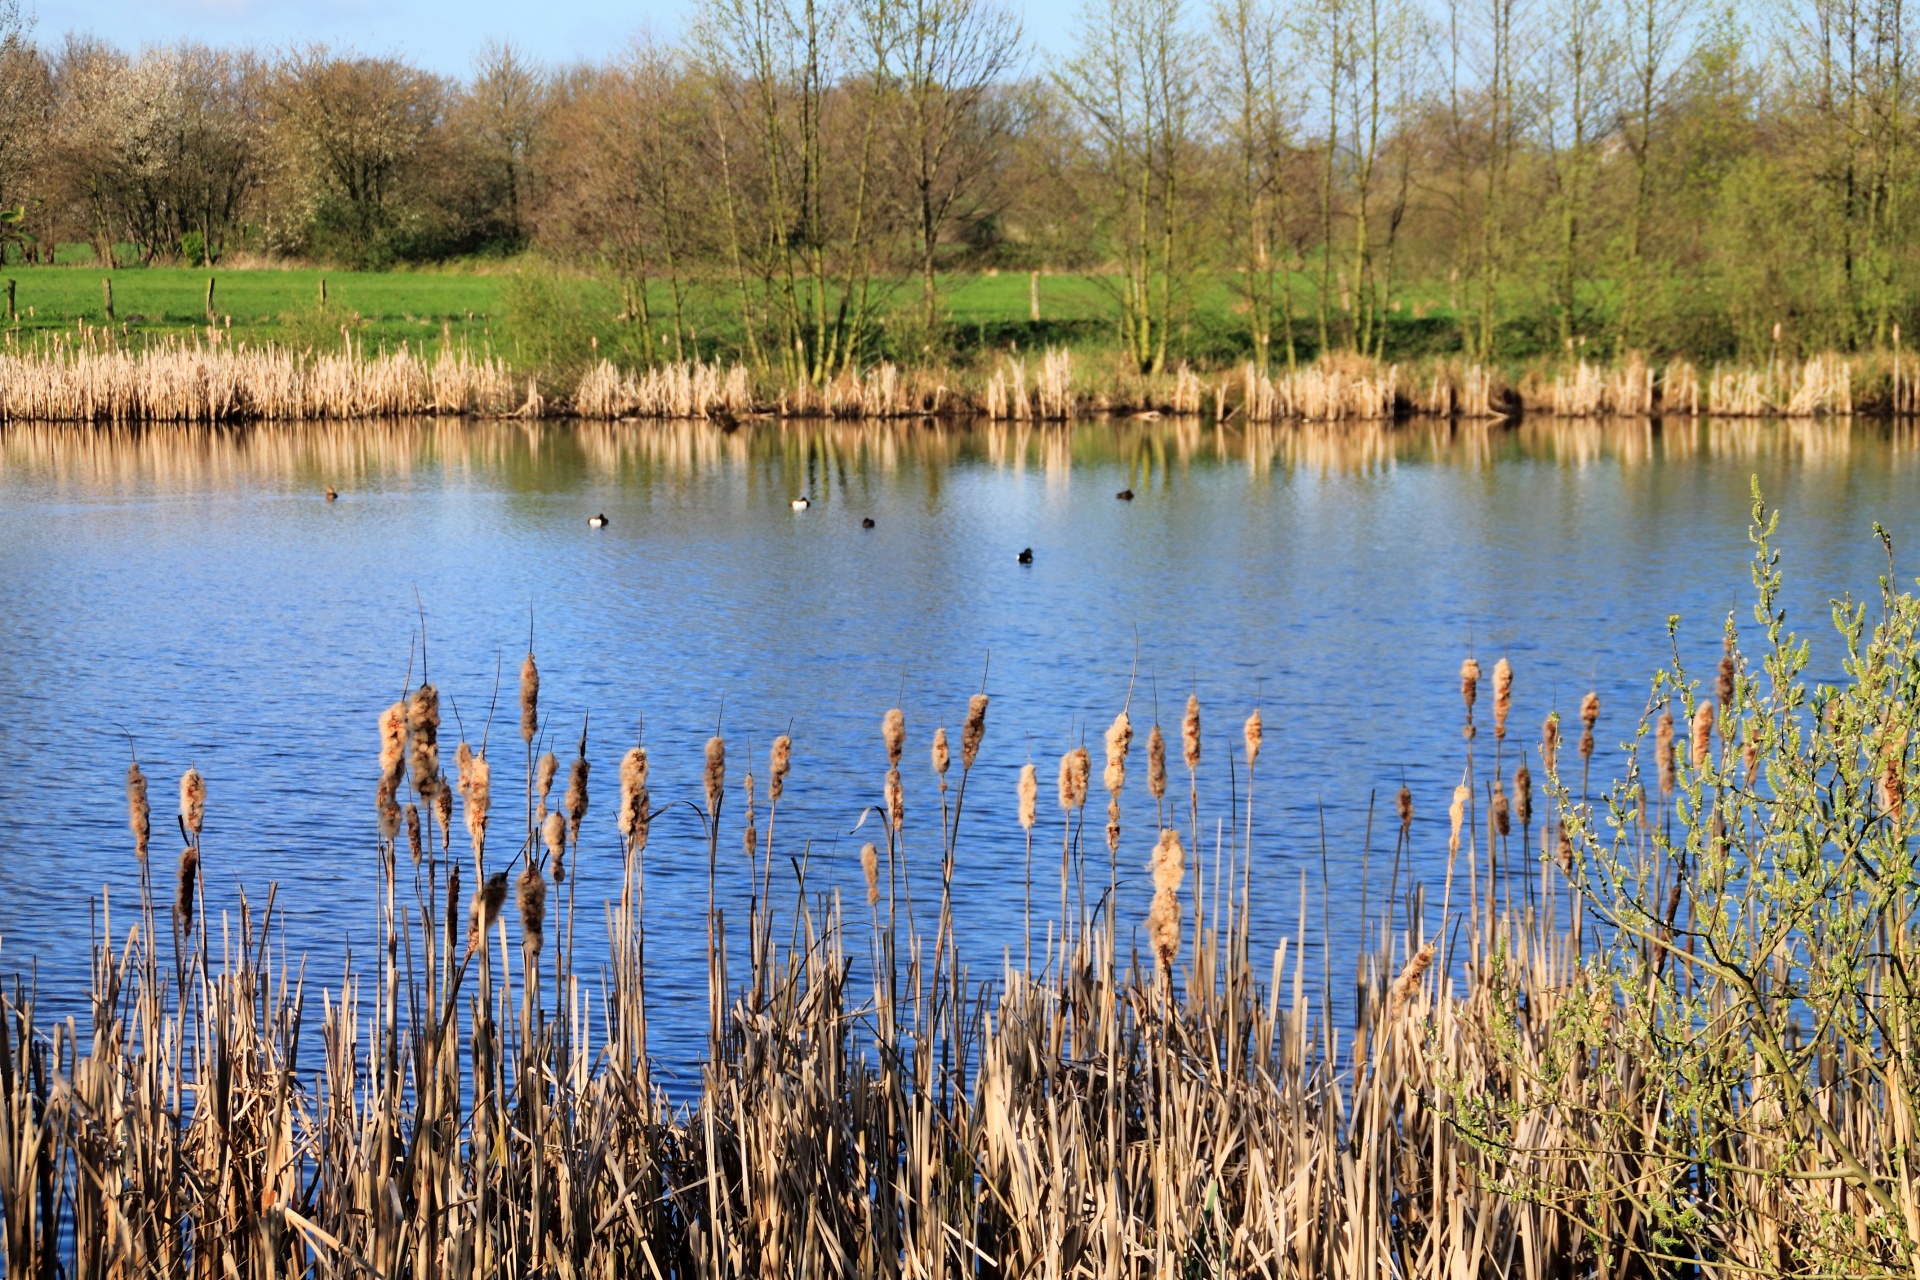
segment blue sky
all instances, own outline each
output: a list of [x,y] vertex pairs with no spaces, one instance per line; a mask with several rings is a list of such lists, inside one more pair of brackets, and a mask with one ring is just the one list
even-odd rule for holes
[[[22,9],[36,14],[36,39],[52,45],[68,30],[89,31],[128,47],[186,38],[212,44],[247,44],[270,47],[315,41],[352,46],[367,52],[402,52],[427,69],[454,75],[468,70],[474,52],[489,38],[509,39],[536,57],[552,61],[596,59],[618,49],[640,30],[670,39],[681,32],[698,0],[560,0],[539,6],[500,0],[23,0]],[[1025,12],[1029,36],[1043,48],[1060,48],[1070,31],[1078,0],[1014,0],[1014,8]]]

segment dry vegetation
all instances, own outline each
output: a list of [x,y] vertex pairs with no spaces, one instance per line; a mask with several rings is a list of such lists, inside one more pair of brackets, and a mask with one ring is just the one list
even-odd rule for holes
[[[128,768],[129,842],[149,887],[132,919],[112,913],[94,958],[90,1017],[51,1022],[19,986],[0,1015],[0,1175],[9,1276],[1380,1276],[1910,1275],[1920,1254],[1914,1140],[1910,733],[1920,697],[1920,601],[1887,588],[1879,621],[1841,609],[1847,680],[1808,689],[1803,648],[1780,625],[1771,527],[1756,503],[1758,651],[1736,646],[1705,680],[1674,667],[1655,678],[1625,776],[1594,794],[1587,768],[1607,712],[1588,694],[1574,723],[1523,727],[1524,672],[1462,664],[1464,753],[1440,884],[1414,884],[1416,798],[1401,790],[1391,892],[1368,928],[1355,1018],[1335,1018],[1301,932],[1256,955],[1248,916],[1260,856],[1249,848],[1267,733],[1260,709],[1226,730],[1194,701],[1141,745],[1123,708],[1094,756],[1078,747],[1006,796],[968,796],[979,753],[993,749],[986,696],[928,739],[888,712],[871,767],[887,798],[855,902],[774,876],[800,841],[778,826],[782,793],[806,752],[782,736],[761,769],[710,740],[698,794],[654,795],[645,748],[631,748],[594,806],[585,754],[540,755],[539,673],[530,653],[521,671],[520,748],[442,750],[438,691],[422,683],[380,716],[369,873],[382,877],[377,959],[343,987],[316,993],[273,942],[272,902],[215,919],[201,866],[241,852],[200,841],[208,807],[230,804],[192,771],[179,784],[180,859],[156,836],[147,777]],[[646,870],[654,818],[677,802],[700,812],[708,870],[708,1062],[691,1095],[668,1097],[647,1055]],[[1026,949],[985,989],[969,981],[948,906],[966,811],[1010,804],[1027,833]],[[576,957],[573,861],[588,820],[618,828],[625,865],[605,956]],[[1145,921],[1119,918],[1112,886],[1145,859],[1156,891]],[[721,877],[754,881],[746,920],[712,908]],[[1122,827],[1118,797],[1131,786],[1151,796],[1154,828]],[[1200,777],[1235,776],[1230,811],[1202,812]]]

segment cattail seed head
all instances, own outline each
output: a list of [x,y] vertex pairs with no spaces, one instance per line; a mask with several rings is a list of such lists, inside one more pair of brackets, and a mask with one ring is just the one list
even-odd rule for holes
[[1083,807],[1086,801],[1090,776],[1090,757],[1085,747],[1080,745],[1062,756],[1059,783],[1060,806],[1065,810],[1073,810]]
[[1182,722],[1183,758],[1190,771],[1196,768],[1200,758],[1201,742],[1201,731],[1200,708],[1196,695],[1189,694]]
[[544,844],[552,861],[558,864],[564,857],[567,841],[566,818],[558,810],[549,814],[542,828],[542,835]]
[[129,828],[134,838],[136,858],[144,864],[148,855],[151,835],[151,821],[147,782],[137,762],[129,763],[126,779]]
[[785,779],[791,768],[791,738],[783,734],[774,739],[770,750],[768,795],[770,803],[776,803],[782,798]]
[[1563,819],[1556,822],[1556,859],[1563,872],[1568,872],[1571,868],[1573,854],[1572,845]]
[[571,838],[577,845],[580,829],[589,808],[589,793],[588,788],[590,765],[584,755],[580,755],[572,762],[564,803],[565,811],[569,820]]
[[988,695],[980,693],[971,696],[962,732],[962,769],[971,769],[975,761],[984,736],[985,719],[989,703]]
[[1263,739],[1263,724],[1260,711],[1256,708],[1248,717],[1243,727],[1247,766],[1250,772],[1257,762]]
[[1508,836],[1511,830],[1511,805],[1503,782],[1496,777],[1490,807],[1490,821],[1494,832],[1503,837]]
[[744,778],[745,806],[745,822],[743,838],[743,850],[750,861],[755,857],[758,847],[755,807],[755,781],[754,776],[749,769]]
[[179,862],[176,891],[175,914],[182,934],[191,934],[193,928],[196,882],[199,865],[199,856],[196,849],[190,846],[183,851]]
[[203,826],[206,800],[206,787],[202,776],[191,766],[182,776],[180,784],[180,819],[197,844]]
[[879,860],[877,846],[870,842],[864,845],[861,851],[861,862],[866,885],[867,902],[871,906],[877,905],[880,897],[879,878]]
[[1414,815],[1414,807],[1412,795],[1409,788],[1403,783],[1396,796],[1396,811],[1401,833],[1404,837],[1409,831]]
[[507,896],[507,872],[499,871],[488,876],[479,891],[475,894],[470,912],[467,952],[469,956],[484,944],[484,934],[496,921]]
[[423,857],[423,842],[420,813],[416,804],[410,803],[405,806],[404,812],[410,856],[413,863],[417,865]]
[[1883,811],[1896,827],[1904,826],[1905,783],[1904,778],[1904,751],[1891,745],[1885,752],[1879,782],[1879,794]]
[[1516,768],[1514,779],[1514,815],[1524,830],[1531,827],[1533,792],[1531,774],[1524,762]]
[[546,809],[551,790],[557,777],[558,765],[554,753],[548,752],[540,756],[536,769],[536,790],[541,810]]
[[441,787],[437,735],[440,719],[437,688],[424,683],[413,692],[407,717],[411,737],[410,750],[410,765],[416,788],[423,797]]
[[524,869],[517,882],[517,905],[522,927],[523,947],[533,956],[538,956],[543,948],[547,885],[538,868],[530,862]]
[[1675,790],[1677,769],[1674,721],[1670,710],[1664,710],[1657,721],[1655,737],[1655,751],[1658,787],[1663,800],[1670,798]]
[[1384,1026],[1395,1026],[1421,984],[1436,955],[1436,948],[1434,942],[1427,942],[1408,961],[1389,989]]
[[520,672],[519,702],[521,717],[520,725],[523,742],[530,745],[538,729],[538,702],[540,679],[533,652],[529,651],[524,660]]
[[1450,833],[1450,855],[1457,854],[1461,843],[1461,834],[1466,807],[1471,798],[1471,789],[1463,782],[1454,789],[1449,807]]
[[396,791],[403,771],[408,730],[407,703],[403,700],[390,705],[379,717],[380,755],[379,760],[382,777],[393,781]]
[[[472,756],[465,769],[462,784],[464,821],[476,854],[484,850],[490,806],[490,766],[485,756]],[[462,743],[460,749],[465,750],[466,744]]]
[[382,777],[376,786],[376,808],[380,838],[385,841],[393,841],[398,836],[402,815],[395,794],[395,784],[393,779]]
[[1543,723],[1541,747],[1541,756],[1547,772],[1551,775],[1557,771],[1557,756],[1560,743],[1560,728],[1558,711],[1550,712]]
[[1182,940],[1182,915],[1177,896],[1167,892],[1157,892],[1153,898],[1147,921],[1149,940],[1160,968],[1170,974],[1179,954]]
[[884,786],[884,799],[889,825],[896,835],[901,831],[904,820],[904,803],[902,782],[898,767],[892,767],[886,774]]
[[882,724],[882,735],[890,766],[897,767],[902,757],[905,739],[904,714],[898,707],[885,712]]
[[1591,691],[1583,697],[1580,709],[1580,719],[1584,730],[1590,732],[1595,728],[1600,710],[1600,701],[1596,691]]
[[1507,722],[1511,711],[1512,671],[1510,662],[1504,656],[1496,662],[1493,675],[1495,732],[1496,739],[1505,740]]
[[645,748],[636,747],[628,750],[622,760],[620,768],[620,804],[617,816],[617,826],[623,838],[630,843],[644,832],[647,821],[646,807],[648,762]]
[[1166,828],[1161,831],[1152,856],[1151,870],[1156,892],[1177,893],[1183,885],[1186,872],[1185,851],[1176,829]]
[[709,738],[705,749],[704,788],[709,818],[717,817],[722,804],[725,772],[725,741],[717,735]]
[[1714,706],[1712,702],[1702,700],[1697,705],[1692,721],[1691,752],[1691,765],[1696,772],[1704,771],[1711,762],[1711,744],[1714,721]]
[[950,766],[951,758],[946,729],[942,726],[937,728],[933,737],[931,751],[931,760],[934,771],[939,775],[943,782]]
[[1103,784],[1110,795],[1117,796],[1125,784],[1125,767],[1133,735],[1130,720],[1124,709],[1115,718],[1105,735],[1105,762],[1103,772]]
[[1018,815],[1021,826],[1030,833],[1037,816],[1037,773],[1034,765],[1029,762],[1022,767],[1018,784]]
[[1716,683],[1716,700],[1723,711],[1732,704],[1736,689],[1736,665],[1731,649],[1731,639],[1726,640],[1726,650],[1719,662]]
[[1106,844],[1110,854],[1117,854],[1121,830],[1119,821],[1120,813],[1117,796],[1110,795],[1107,810],[1107,819],[1105,831]]
[[442,853],[446,852],[450,843],[450,827],[452,812],[451,790],[444,786],[438,786],[433,793],[433,806],[442,837]]
[[1155,723],[1150,730],[1148,745],[1148,786],[1150,795],[1157,803],[1165,798],[1167,784],[1166,743],[1159,725]]
[[1480,666],[1474,657],[1469,656],[1463,662],[1460,668],[1460,684],[1461,694],[1468,718],[1470,719],[1477,699],[1477,689],[1481,674]]
[[1751,790],[1756,782],[1759,763],[1758,741],[1756,737],[1749,736],[1742,749],[1742,759],[1746,787]]

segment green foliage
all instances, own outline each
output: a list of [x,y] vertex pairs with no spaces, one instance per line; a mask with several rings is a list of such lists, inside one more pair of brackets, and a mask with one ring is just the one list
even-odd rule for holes
[[499,348],[517,367],[537,370],[563,387],[577,381],[580,375],[601,357],[623,356],[621,363],[644,362],[630,327],[619,324],[612,290],[604,283],[561,271],[549,264],[530,260],[508,278],[502,298],[504,317]]

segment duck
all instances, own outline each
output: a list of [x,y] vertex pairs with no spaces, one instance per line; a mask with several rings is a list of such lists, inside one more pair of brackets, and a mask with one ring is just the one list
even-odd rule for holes
[[1024,565],[1031,565],[1034,559],[1032,548],[1026,548],[1019,552],[1017,558],[1018,563]]
[[334,487],[329,485],[324,488],[323,493],[324,500],[330,503],[337,500],[338,494]]
[[802,511],[807,510],[810,506],[810,500],[805,496],[800,496],[792,499],[790,505],[792,510],[796,511]]
[[608,518],[603,514],[597,514],[589,518],[589,527],[597,529],[604,527],[608,524]]
[[1127,488],[1120,491],[1116,494],[1116,499],[1122,501],[1133,501],[1135,495],[1131,489]]
[[876,527],[874,519],[870,517],[864,517],[861,523],[862,529],[872,529]]

